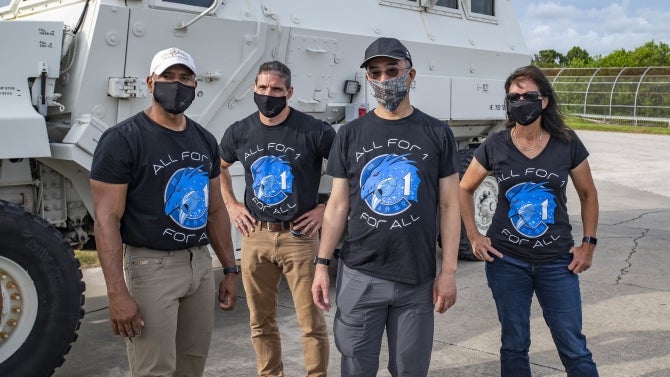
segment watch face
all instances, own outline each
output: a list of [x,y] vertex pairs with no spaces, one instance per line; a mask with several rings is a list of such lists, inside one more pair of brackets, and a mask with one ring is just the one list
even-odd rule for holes
[[583,238],[583,242],[586,242],[592,244],[592,245],[596,245],[597,243],[597,239],[595,237],[591,237],[587,236]]

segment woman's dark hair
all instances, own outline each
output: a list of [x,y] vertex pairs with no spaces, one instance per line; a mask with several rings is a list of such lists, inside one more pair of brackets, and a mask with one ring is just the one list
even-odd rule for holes
[[[516,69],[505,81],[505,93],[509,93],[511,85],[528,79],[537,85],[542,96],[548,100],[547,107],[543,110],[541,120],[541,127],[553,136],[564,142],[571,140],[573,132],[565,123],[557,103],[557,97],[550,83],[539,67],[531,65]],[[507,129],[515,126],[515,121],[508,119],[504,125]],[[509,103],[505,105],[509,108]]]
[[288,90],[291,86],[291,72],[289,68],[284,64],[278,61],[270,61],[262,64],[259,68],[258,74],[257,74],[255,82],[257,82],[258,75],[264,72],[275,72],[283,80],[286,87]]

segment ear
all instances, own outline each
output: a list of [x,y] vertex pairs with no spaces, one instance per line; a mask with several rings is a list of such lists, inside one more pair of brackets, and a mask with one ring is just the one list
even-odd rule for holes
[[548,97],[544,96],[543,95],[542,102],[542,107],[543,111],[548,105],[549,101]]
[[150,76],[147,76],[146,81],[147,86],[150,93],[153,93],[154,87],[154,80],[152,79],[152,75],[148,75]]
[[286,97],[288,101],[292,96],[293,94],[293,86],[292,86],[287,90],[287,94]]
[[415,80],[416,75],[417,73],[415,69],[413,68],[411,68],[409,72],[409,76],[411,80],[410,79],[410,83]]

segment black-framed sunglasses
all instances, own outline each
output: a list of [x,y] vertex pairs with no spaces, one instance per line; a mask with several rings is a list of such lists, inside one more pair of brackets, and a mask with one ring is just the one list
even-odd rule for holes
[[517,102],[522,99],[527,100],[535,100],[542,99],[543,97],[541,93],[537,91],[527,91],[529,92],[518,94],[520,93],[507,93],[506,96],[506,100],[510,102],[510,103],[514,103]]
[[399,75],[401,70],[407,70],[412,68],[410,67],[405,68],[395,67],[389,67],[384,70],[378,69],[372,69],[367,71],[368,77],[374,80],[379,80],[377,79],[381,78],[382,73],[385,73],[387,77],[391,78],[395,78]]

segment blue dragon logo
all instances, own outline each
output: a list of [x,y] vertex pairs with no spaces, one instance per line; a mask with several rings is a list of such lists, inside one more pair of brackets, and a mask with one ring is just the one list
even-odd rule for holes
[[416,202],[418,198],[418,188],[421,181],[417,173],[417,169],[413,161],[407,159],[405,155],[388,154],[378,156],[366,164],[360,177],[361,196],[371,210],[379,214],[389,216],[396,215],[404,211],[411,206],[410,200]]
[[551,189],[544,187],[544,183],[525,182],[517,184],[506,192],[506,197],[509,201],[510,205],[508,215],[515,229],[521,234],[530,238],[536,238],[544,234],[548,228],[548,224],[554,224],[554,213],[556,206],[556,201]]
[[202,165],[195,168],[184,168],[175,172],[170,179],[166,188],[164,197],[165,205],[164,209],[166,214],[172,218],[176,223],[187,229],[199,229],[206,225],[208,210],[209,182],[207,174],[200,169]]
[[288,162],[283,160],[283,156],[264,156],[255,161],[250,168],[253,178],[252,189],[255,195],[259,200],[268,205],[275,205],[282,202],[288,197],[286,193],[291,193],[294,175],[292,174],[290,166]]

